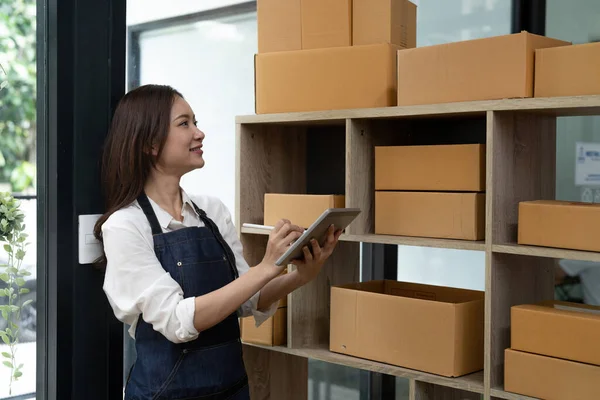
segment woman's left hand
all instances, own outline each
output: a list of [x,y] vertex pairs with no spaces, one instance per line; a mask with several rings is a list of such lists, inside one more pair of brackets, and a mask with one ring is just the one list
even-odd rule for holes
[[330,257],[337,244],[342,231],[340,230],[335,230],[332,224],[327,231],[327,238],[323,247],[314,239],[311,240],[312,254],[307,245],[303,249],[304,259],[293,260],[292,264],[296,265],[297,269],[296,271],[300,278],[303,284],[307,283],[315,278],[319,273],[326,260]]

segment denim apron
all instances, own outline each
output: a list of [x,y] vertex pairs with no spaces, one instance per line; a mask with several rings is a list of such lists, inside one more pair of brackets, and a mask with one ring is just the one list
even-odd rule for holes
[[[135,342],[137,358],[129,377],[125,391],[125,400],[249,400],[248,380],[242,357],[238,316],[234,312],[217,325],[200,333],[198,338],[189,342],[178,344],[171,342],[140,317],[136,327]],[[204,211],[193,205],[197,214],[204,223],[206,227],[187,227],[164,234],[146,194],[141,194],[138,201],[152,228],[155,253],[162,266],[182,286],[184,298],[205,295],[226,285],[238,277],[234,254],[219,232],[217,227]]]

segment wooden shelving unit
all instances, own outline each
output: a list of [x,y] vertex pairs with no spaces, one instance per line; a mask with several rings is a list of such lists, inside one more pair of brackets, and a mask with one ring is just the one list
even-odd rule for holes
[[[600,115],[600,96],[518,99],[404,107],[243,116],[237,118],[237,177],[236,222],[248,261],[252,266],[260,261],[264,253],[266,238],[265,231],[242,227],[243,223],[263,224],[263,195],[268,192],[345,194],[347,207],[360,207],[364,213],[347,230],[338,247],[317,279],[291,294],[288,299],[288,339],[286,347],[244,346],[254,399],[307,399],[308,358],[409,378],[412,399],[498,399],[528,399],[503,390],[504,349],[510,347],[510,308],[514,305],[552,299],[554,294],[554,258],[600,261],[600,253],[517,245],[518,202],[529,200],[555,198],[556,116]],[[485,354],[483,371],[458,378],[449,378],[329,352],[329,296],[330,286],[359,281],[359,250],[361,242],[420,246],[485,252]],[[452,143],[485,143],[487,154],[486,211],[486,239],[482,242],[374,235],[374,145],[447,144]]]

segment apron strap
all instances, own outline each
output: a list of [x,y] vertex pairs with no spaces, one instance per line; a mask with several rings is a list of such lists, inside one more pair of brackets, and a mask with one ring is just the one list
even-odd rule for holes
[[233,279],[237,279],[239,277],[239,273],[236,266],[236,261],[235,256],[233,252],[228,244],[224,239],[221,234],[217,226],[212,219],[209,218],[204,210],[201,209],[192,201],[193,206],[196,212],[199,217],[203,222],[211,231],[221,245],[229,262],[233,275]]
[[163,232],[159,222],[151,205],[146,194],[143,192],[138,196],[137,200],[139,204],[147,218],[150,224],[152,230],[152,234],[155,235],[162,234]]

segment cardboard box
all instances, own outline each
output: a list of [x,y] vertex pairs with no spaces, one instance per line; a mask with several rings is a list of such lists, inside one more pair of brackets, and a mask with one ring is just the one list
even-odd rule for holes
[[416,28],[417,6],[408,0],[353,0],[353,27],[352,32],[353,36],[352,45],[363,45],[383,43],[390,43],[405,48],[416,48]]
[[484,333],[484,292],[391,281],[370,281],[331,288],[330,347],[331,351],[451,377],[459,376],[483,369]]
[[256,110],[257,114],[274,113],[395,106],[396,102],[396,56],[397,46],[386,44],[375,45],[331,48],[260,54],[255,57],[256,79]]
[[381,234],[471,240],[483,240],[485,236],[485,195],[481,193],[453,193],[431,192],[386,192],[378,191],[375,195],[375,234]]
[[268,226],[274,226],[281,218],[289,219],[292,223],[307,229],[323,212],[329,208],[344,208],[345,204],[345,197],[342,195],[307,195],[285,194],[266,193],[264,197],[264,224]]
[[600,94],[600,73],[598,72],[600,64],[600,42],[561,47],[550,49],[538,49],[535,53],[535,97],[571,96]]
[[281,346],[287,344],[287,307],[279,307],[274,315],[261,324],[259,327],[256,327],[254,317],[241,318],[241,338],[243,342],[263,345],[268,346]]
[[485,168],[486,160],[485,145],[477,144],[461,145],[402,146],[375,147],[375,190],[460,191],[485,191]]
[[506,349],[505,354],[505,391],[511,392],[548,400],[588,400],[600,398],[600,367],[586,364]]
[[568,45],[569,43],[523,32],[521,33],[403,50],[398,52],[398,106],[512,98],[524,98],[533,96],[534,73],[534,49]]
[[557,201],[542,201],[520,202],[519,207],[518,244],[571,249],[589,251],[600,251],[600,211],[600,204]]
[[302,0],[301,14],[302,16],[302,49],[308,49],[327,48],[331,47],[352,46],[352,0]]
[[301,50],[302,46],[301,7],[301,0],[257,0],[257,7],[258,53],[282,51]]
[[600,365],[600,346],[597,341],[600,336],[600,307],[580,304],[555,301],[534,305],[519,305],[511,308],[511,349],[516,350],[591,364]]

